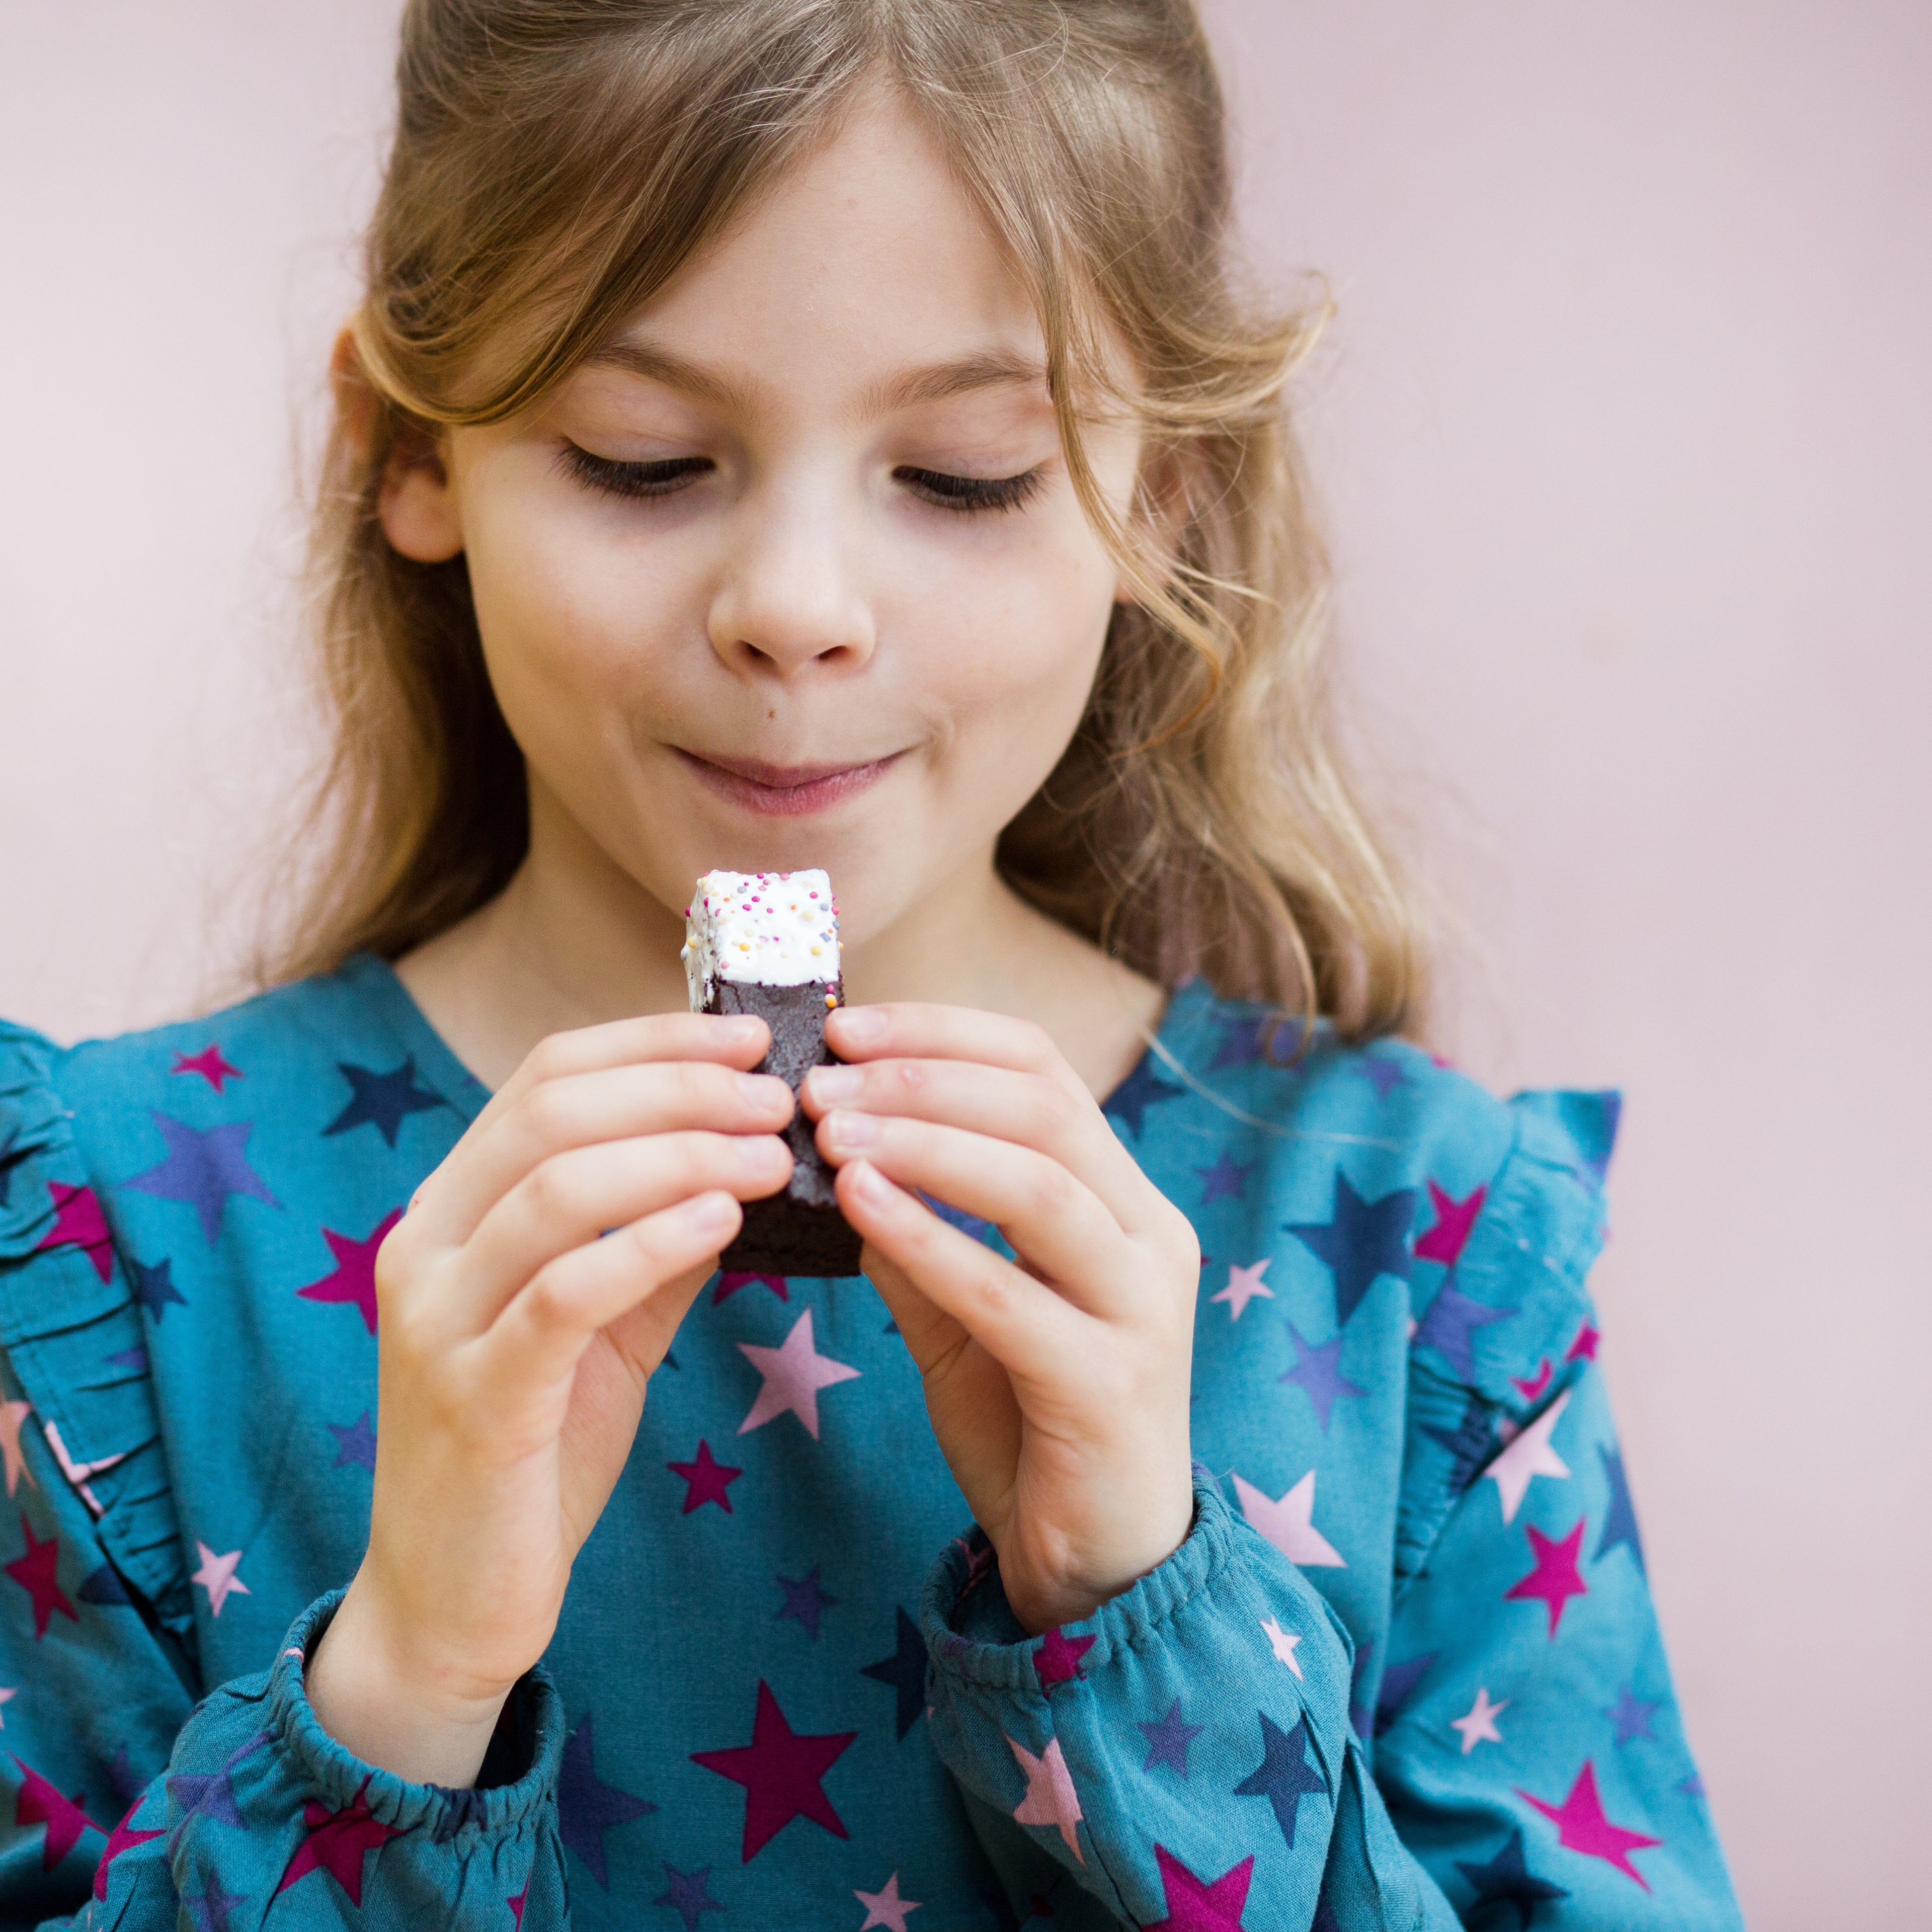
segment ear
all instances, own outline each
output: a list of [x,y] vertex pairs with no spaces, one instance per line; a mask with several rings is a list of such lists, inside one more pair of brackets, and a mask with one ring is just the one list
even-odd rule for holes
[[[464,544],[455,496],[448,478],[442,442],[412,424],[403,428],[390,452],[379,495],[379,516],[392,547],[406,558],[424,563],[446,562],[462,552]],[[338,335],[331,359],[330,375],[337,410],[354,448],[366,458],[374,432],[378,395],[362,367],[352,331],[345,326]]]
[[[1151,541],[1150,549],[1156,566],[1163,571],[1171,568],[1190,514],[1189,461],[1184,452],[1170,447],[1158,452],[1149,462],[1142,490],[1137,494],[1136,517]],[[1137,601],[1130,590],[1123,586],[1114,601],[1131,605]]]

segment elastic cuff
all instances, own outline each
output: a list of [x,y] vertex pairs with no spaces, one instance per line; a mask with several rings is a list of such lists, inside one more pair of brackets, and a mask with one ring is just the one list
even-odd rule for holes
[[[1234,1519],[1213,1476],[1197,1464],[1193,1474],[1194,1516],[1187,1535],[1168,1558],[1085,1618],[1042,1636],[1023,1636],[1010,1642],[986,1642],[962,1633],[961,1624],[1018,1628],[1007,1607],[991,1544],[978,1526],[952,1544],[929,1571],[922,1596],[920,1623],[938,1675],[998,1690],[1042,1693],[1078,1672],[1102,1668],[1115,1654],[1136,1648],[1193,1598],[1210,1589],[1235,1557]],[[1063,1641],[1048,1654],[1048,1676],[1043,1682],[1037,1665],[1040,1652],[1057,1637]],[[1090,1638],[1071,1660],[1065,1653],[1080,1638]],[[965,1604],[969,1593],[991,1600]]]
[[339,1589],[316,1599],[292,1624],[269,1677],[269,1728],[326,1803],[338,1811],[362,1800],[374,1817],[401,1831],[428,1825],[436,1843],[494,1834],[521,1824],[554,1799],[566,1730],[562,1702],[547,1672],[539,1665],[518,1682],[506,1703],[504,1722],[517,1753],[507,1768],[515,1772],[514,1782],[458,1790],[412,1782],[358,1760],[322,1727],[308,1698],[304,1681],[306,1660],[346,1593]]

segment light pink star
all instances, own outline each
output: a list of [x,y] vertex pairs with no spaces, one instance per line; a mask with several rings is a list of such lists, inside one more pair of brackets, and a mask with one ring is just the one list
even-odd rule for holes
[[1566,1480],[1572,1472],[1551,1446],[1550,1438],[1570,1397],[1566,1390],[1537,1420],[1518,1432],[1483,1473],[1483,1478],[1496,1481],[1502,1502],[1503,1522],[1510,1524],[1522,1502],[1532,1480],[1539,1476]]
[[1302,1639],[1299,1634],[1286,1631],[1274,1616],[1261,1620],[1261,1628],[1268,1638],[1274,1658],[1289,1668],[1298,1679],[1304,1679],[1304,1672],[1294,1653]]
[[788,1412],[796,1414],[814,1440],[819,1436],[818,1394],[820,1390],[860,1376],[857,1369],[817,1354],[813,1341],[812,1312],[808,1308],[802,1312],[779,1348],[772,1348],[743,1342],[737,1345],[765,1379],[738,1432],[742,1435]]
[[4,1706],[18,1694],[18,1687],[0,1687],[0,1730],[4,1729]]
[[1510,1700],[1506,1700],[1492,1704],[1485,1687],[1479,1687],[1475,1702],[1466,1716],[1451,1720],[1451,1725],[1462,1736],[1462,1755],[1468,1755],[1480,1742],[1503,1742],[1493,1721],[1497,1715],[1508,1708]]
[[1260,1280],[1273,1257],[1267,1257],[1249,1267],[1231,1264],[1228,1286],[1210,1298],[1212,1302],[1229,1304],[1231,1322],[1238,1320],[1250,1300],[1256,1298],[1274,1298],[1272,1291]]
[[19,1481],[23,1475],[32,1486],[33,1480],[20,1444],[20,1428],[32,1411],[31,1405],[25,1401],[0,1400],[0,1455],[4,1455],[6,1490],[8,1498],[14,1497]]
[[1312,1468],[1278,1500],[1273,1500],[1238,1474],[1234,1477],[1239,1504],[1247,1521],[1292,1562],[1304,1567],[1346,1567],[1346,1560],[1311,1524],[1316,1473]]
[[243,1552],[240,1549],[220,1555],[212,1551],[208,1545],[196,1540],[201,1565],[190,1580],[208,1590],[212,1614],[218,1617],[230,1593],[252,1594],[236,1574]]
[[1084,1864],[1075,1827],[1084,1816],[1058,1737],[1049,1739],[1042,1754],[1036,1757],[1010,1737],[1006,1740],[1027,1778],[1027,1790],[1022,1802],[1012,1814],[1022,1824],[1055,1827],[1078,1862]]
[[855,1889],[855,1896],[867,1909],[867,1916],[859,1932],[872,1932],[872,1928],[890,1928],[891,1932],[908,1932],[906,1915],[922,1908],[920,1902],[904,1900],[899,1896],[896,1870],[889,1877],[884,1887],[876,1894]]

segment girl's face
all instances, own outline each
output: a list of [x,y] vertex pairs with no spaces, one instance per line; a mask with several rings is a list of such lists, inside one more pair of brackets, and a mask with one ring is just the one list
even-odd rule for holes
[[[392,542],[418,557],[466,553],[484,652],[501,706],[529,761],[533,862],[626,875],[679,921],[694,878],[710,868],[830,870],[848,943],[862,944],[944,885],[985,886],[994,838],[1053,768],[1082,715],[1118,588],[1116,569],[1072,494],[1045,382],[1042,333],[1023,289],[920,122],[881,93],[651,302],[613,343],[525,419],[449,434],[445,480],[423,468],[390,487],[383,514]],[[1102,488],[1125,511],[1139,452],[1132,429],[1096,425],[1088,442]]]

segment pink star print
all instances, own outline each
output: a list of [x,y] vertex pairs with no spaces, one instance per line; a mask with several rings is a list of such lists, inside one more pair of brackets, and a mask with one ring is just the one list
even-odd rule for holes
[[1453,1198],[1432,1179],[1426,1185],[1437,1218],[1436,1223],[1415,1240],[1413,1251],[1418,1258],[1436,1261],[1453,1267],[1459,1258],[1486,1196],[1486,1187],[1480,1186],[1460,1202]]
[[132,1819],[145,1799],[146,1793],[137,1798],[116,1826],[96,1869],[92,1894],[98,1901],[106,1902],[110,1869],[115,1859],[123,1852],[152,1839],[166,1835],[162,1830],[139,1831],[130,1828]]
[[1097,1640],[1091,1634],[1070,1640],[1057,1627],[1046,1635],[1033,1654],[1037,1677],[1042,1688],[1081,1677],[1079,1660]]
[[805,1816],[842,1840],[850,1835],[822,1788],[821,1780],[858,1733],[809,1735],[794,1733],[768,1685],[760,1678],[758,1688],[753,1742],[748,1746],[692,1754],[692,1761],[745,1786],[747,1799],[740,1862],[746,1863],[795,1816]]
[[1273,1298],[1273,1292],[1260,1280],[1273,1257],[1265,1257],[1257,1263],[1246,1266],[1232,1264],[1227,1286],[1210,1298],[1212,1302],[1229,1304],[1231,1322],[1239,1319],[1250,1300],[1256,1298]]
[[378,1316],[374,1271],[376,1254],[383,1240],[400,1220],[404,1210],[396,1208],[386,1215],[365,1240],[357,1241],[324,1227],[320,1232],[338,1264],[333,1273],[297,1291],[298,1296],[320,1303],[354,1304],[362,1315],[369,1334],[376,1333]]
[[1168,1916],[1150,1924],[1148,1932],[1241,1932],[1241,1916],[1247,1898],[1255,1859],[1252,1854],[1213,1882],[1203,1881],[1158,1843],[1154,1850]]
[[781,1302],[789,1300],[785,1277],[770,1272],[721,1271],[712,1296],[712,1306],[717,1306],[743,1287],[754,1283],[761,1283],[772,1290]]
[[90,1186],[75,1187],[52,1181],[47,1186],[56,1214],[55,1226],[39,1244],[37,1251],[74,1245],[86,1252],[100,1280],[105,1283],[112,1275],[112,1258],[110,1234],[98,1198]]
[[1630,1862],[1630,1852],[1662,1844],[1663,1840],[1615,1826],[1606,1819],[1598,1793],[1592,1762],[1588,1760],[1561,1806],[1549,1804],[1518,1788],[1516,1794],[1558,1826],[1561,1845],[1566,1848],[1605,1860],[1648,1892],[1649,1886]]
[[77,1623],[78,1616],[57,1581],[59,1546],[58,1536],[38,1540],[23,1511],[20,1525],[28,1546],[25,1555],[4,1565],[5,1573],[28,1591],[32,1597],[37,1640],[44,1637],[51,1616],[56,1611]]
[[1577,1560],[1586,1519],[1580,1518],[1570,1532],[1559,1541],[1548,1538],[1532,1525],[1526,1527],[1535,1557],[1535,1569],[1504,1593],[1506,1600],[1542,1599],[1547,1607],[1550,1638],[1555,1639],[1567,1600],[1588,1592],[1580,1574]]
[[1600,1339],[1599,1331],[1589,1322],[1585,1321],[1565,1354],[1565,1361],[1581,1359],[1592,1360],[1595,1358]]
[[43,1870],[50,1872],[59,1864],[85,1832],[98,1829],[81,1808],[79,1798],[70,1801],[52,1784],[13,1754],[9,1754],[22,1774],[22,1784],[16,1798],[16,1824],[22,1828],[38,1822],[46,1826],[42,1855]]
[[737,1432],[742,1435],[788,1412],[796,1414],[814,1440],[819,1435],[818,1396],[819,1390],[860,1376],[860,1370],[818,1354],[813,1344],[812,1312],[808,1308],[801,1313],[780,1347],[774,1348],[740,1342],[740,1348],[764,1378],[763,1386]]
[[218,1046],[212,1043],[194,1056],[176,1052],[174,1064],[170,1070],[172,1074],[197,1074],[204,1078],[218,1094],[223,1091],[226,1080],[243,1077],[241,1070],[226,1061]]
[[705,1440],[700,1439],[696,1460],[686,1462],[669,1462],[666,1466],[686,1480],[688,1487],[681,1514],[689,1514],[706,1502],[714,1502],[728,1514],[734,1514],[728,1492],[729,1484],[742,1474],[742,1468],[720,1464],[715,1459]]
[[855,1896],[866,1909],[868,1916],[860,1932],[874,1932],[874,1928],[888,1928],[890,1932],[908,1932],[906,1915],[922,1908],[920,1902],[904,1900],[899,1895],[898,1874],[895,1870],[880,1892],[873,1894],[855,1889]]
[[236,1574],[244,1552],[238,1550],[218,1555],[207,1544],[196,1540],[201,1564],[190,1580],[208,1590],[212,1615],[218,1617],[230,1594],[252,1594]]
[[507,1896],[506,1901],[512,1914],[514,1926],[521,1928],[530,1886],[527,1880],[525,1886],[518,1894]]
[[312,1801],[305,1804],[303,1815],[309,1834],[292,1856],[276,1890],[278,1895],[313,1870],[326,1870],[346,1893],[352,1906],[361,1909],[366,1855],[377,1850],[398,1831],[373,1817],[364,1798],[368,1780],[365,1778],[351,1805],[332,1813],[326,1804]]

